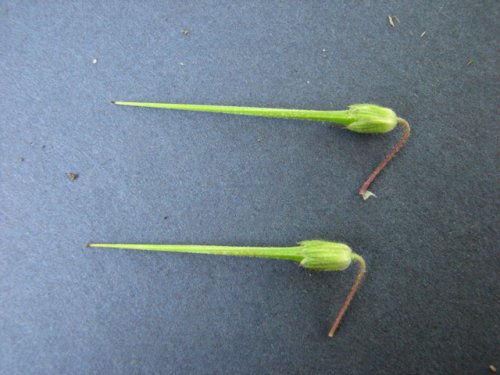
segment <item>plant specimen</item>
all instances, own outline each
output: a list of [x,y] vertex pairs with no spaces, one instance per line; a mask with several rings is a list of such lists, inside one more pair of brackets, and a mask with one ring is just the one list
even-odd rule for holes
[[336,331],[366,272],[366,264],[361,256],[353,252],[351,248],[345,244],[319,240],[307,240],[299,242],[297,246],[287,247],[245,247],[227,246],[193,245],[149,244],[117,244],[95,243],[88,244],[87,247],[98,248],[108,248],[166,252],[173,252],[238,256],[254,257],[295,261],[305,268],[317,271],[338,271],[345,270],[353,261],[359,264],[359,270],[355,281],[327,335],[332,337]]
[[113,103],[119,105],[170,109],[222,113],[252,116],[309,120],[327,122],[332,122],[345,125],[345,129],[358,133],[386,133],[392,131],[398,123],[405,129],[400,140],[388,155],[370,175],[359,189],[359,193],[365,200],[375,195],[367,189],[378,175],[401,148],[410,136],[410,127],[407,121],[397,116],[394,111],[388,108],[372,104],[358,104],[350,105],[347,110],[332,111],[268,108],[188,104],[158,103],[134,102],[114,101]]

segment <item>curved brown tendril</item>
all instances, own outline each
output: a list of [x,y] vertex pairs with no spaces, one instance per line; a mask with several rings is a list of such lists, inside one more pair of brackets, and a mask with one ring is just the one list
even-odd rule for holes
[[398,118],[398,124],[404,127],[404,132],[400,140],[392,150],[390,153],[371,174],[363,184],[360,189],[359,194],[363,197],[364,201],[374,194],[369,191],[368,192],[368,188],[378,175],[385,167],[389,162],[403,146],[405,142],[406,142],[410,135],[410,126],[408,122],[402,118]]
[[358,274],[353,285],[342,306],[333,324],[328,333],[329,338],[333,336],[338,328],[342,319],[346,311],[362,281],[366,271],[366,265],[364,260],[359,256],[355,256],[357,257],[353,257],[353,260],[357,261],[359,265],[359,269]]

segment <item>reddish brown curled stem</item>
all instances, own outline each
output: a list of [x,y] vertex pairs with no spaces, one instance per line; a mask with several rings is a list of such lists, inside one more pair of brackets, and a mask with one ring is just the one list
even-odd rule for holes
[[410,135],[410,126],[408,122],[402,118],[398,118],[398,123],[404,128],[404,132],[400,140],[392,150],[390,153],[371,174],[363,184],[360,189],[359,193],[365,200],[369,198],[373,194],[367,190],[378,175],[385,167],[389,162],[403,146],[405,142],[406,142]]
[[362,281],[366,271],[366,265],[362,257],[355,257],[354,260],[358,262],[359,268],[358,274],[354,283],[341,308],[331,328],[328,333],[329,338],[333,336],[338,328],[342,319],[354,296]]

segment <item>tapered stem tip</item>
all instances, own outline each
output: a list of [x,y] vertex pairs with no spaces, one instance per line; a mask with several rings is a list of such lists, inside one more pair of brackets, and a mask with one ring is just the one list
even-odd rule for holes
[[367,190],[367,191],[361,193],[360,195],[362,196],[363,200],[366,200],[373,196],[374,197],[376,197],[376,195],[370,191]]

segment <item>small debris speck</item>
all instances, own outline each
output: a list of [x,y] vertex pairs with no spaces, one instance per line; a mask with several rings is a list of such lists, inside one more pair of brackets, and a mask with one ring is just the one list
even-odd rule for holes
[[422,38],[426,35],[426,31],[425,31],[421,33],[420,38]]
[[191,32],[191,30],[187,28],[182,28],[181,31],[182,34],[185,35],[189,35]]
[[468,66],[472,65],[474,62],[472,58],[469,58],[466,64]]
[[389,14],[388,18],[388,22],[390,26],[394,28],[395,27],[395,23],[396,21],[399,25],[400,22],[397,16],[390,16]]
[[308,80],[305,82],[308,84],[310,84],[310,81]]
[[327,50],[328,49],[324,48],[323,47],[322,52],[327,52]]
[[71,172],[67,172],[69,173],[66,173],[67,178],[71,181],[75,181],[79,176],[77,173]]
[[183,66],[186,65],[182,62],[180,62],[179,65]]
[[393,16],[388,16],[388,20],[389,24],[391,27],[395,27],[394,20],[393,21]]
[[97,64],[97,59],[94,58],[92,61],[92,64]]
[[492,365],[489,365],[489,368],[490,372],[495,373],[497,373],[497,369],[496,366]]
[[19,162],[24,162],[25,160],[25,158],[20,156],[15,159]]

